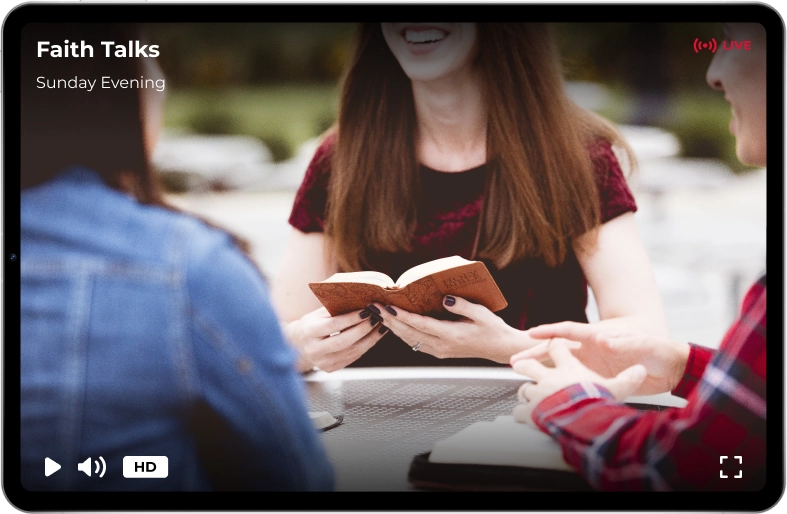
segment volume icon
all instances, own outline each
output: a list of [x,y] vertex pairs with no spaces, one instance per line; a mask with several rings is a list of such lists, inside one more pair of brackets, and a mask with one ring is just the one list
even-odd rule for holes
[[[104,460],[102,456],[98,456],[100,457],[95,461],[95,474],[100,477],[104,476],[106,469],[106,465]],[[78,464],[78,471],[84,472],[87,476],[91,476],[91,472],[92,468],[91,464],[92,458],[88,457],[84,462]]]

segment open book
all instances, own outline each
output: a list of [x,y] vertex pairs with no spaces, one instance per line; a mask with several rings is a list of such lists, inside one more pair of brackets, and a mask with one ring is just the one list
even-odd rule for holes
[[506,308],[507,302],[485,265],[478,261],[470,261],[458,256],[453,256],[423,263],[404,272],[395,282],[385,274],[371,271],[337,273],[322,282],[308,284],[310,288],[332,316],[365,308],[369,303],[376,302],[397,307],[418,314],[434,314],[445,312],[442,302],[445,295],[458,296],[474,303],[482,304],[494,312]]
[[325,431],[340,425],[343,421],[343,415],[339,415],[335,417],[330,413],[326,411],[309,411],[308,414],[314,425],[319,430]]
[[548,435],[526,424],[517,422],[513,416],[499,416],[492,422],[477,422],[449,437],[435,443],[429,458],[429,462],[449,464],[471,464],[517,466],[534,468],[559,470],[573,472],[573,468],[564,462],[560,445]]

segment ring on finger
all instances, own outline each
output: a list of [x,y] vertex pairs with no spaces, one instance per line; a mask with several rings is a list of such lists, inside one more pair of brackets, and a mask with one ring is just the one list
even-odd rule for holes
[[529,402],[530,400],[527,396],[527,390],[535,384],[535,382],[530,381],[532,382],[527,382],[519,389],[519,393],[518,395],[521,401],[525,402]]
[[418,351],[419,351],[423,344],[423,342],[422,341],[418,341],[416,345],[412,347],[412,350],[417,352]]

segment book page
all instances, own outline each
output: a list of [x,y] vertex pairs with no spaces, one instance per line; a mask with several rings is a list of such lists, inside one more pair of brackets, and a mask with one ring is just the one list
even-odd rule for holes
[[329,412],[325,411],[309,411],[308,413],[316,429],[322,429],[327,427],[337,422],[337,419],[332,416]]
[[395,285],[391,278],[383,273],[371,271],[363,271],[359,272],[336,273],[322,282],[335,282],[339,283],[343,282],[364,283],[376,285],[380,286],[384,288],[389,287],[394,287]]
[[422,278],[437,272],[473,263],[474,261],[470,261],[459,256],[452,256],[427,262],[414,267],[404,272],[396,282],[396,286],[403,287]]
[[493,422],[477,422],[449,437],[435,443],[429,458],[429,462],[444,463],[514,466],[569,471],[575,470],[563,460],[561,446],[548,435],[528,425],[516,422],[512,416],[500,416]]

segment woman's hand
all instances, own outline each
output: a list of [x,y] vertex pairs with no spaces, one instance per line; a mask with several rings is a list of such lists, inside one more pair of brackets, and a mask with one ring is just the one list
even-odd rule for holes
[[536,359],[542,361],[549,358],[549,341],[568,340],[563,343],[581,363],[603,377],[610,378],[636,364],[642,364],[647,371],[647,377],[635,393],[647,395],[673,391],[683,376],[687,364],[690,348],[688,344],[676,342],[648,334],[613,328],[600,324],[590,324],[569,322],[533,327],[526,332],[530,337],[546,341],[538,345],[513,356],[509,362],[513,365],[523,359]]
[[321,370],[331,372],[345,367],[359,358],[375,344],[388,331],[379,322],[379,318],[366,309],[332,317],[325,307],[321,307],[284,326],[284,334],[300,353],[302,358],[299,367],[302,371],[309,369],[312,364]]
[[645,367],[639,364],[624,369],[611,378],[604,378],[586,367],[572,354],[568,341],[564,339],[552,339],[548,345],[547,353],[556,366],[549,369],[535,359],[518,359],[514,365],[514,370],[532,379],[519,389],[518,396],[521,403],[514,409],[513,414],[517,421],[535,425],[532,415],[534,409],[541,401],[566,387],[579,383],[591,383],[602,386],[609,390],[618,401],[622,402],[640,388],[647,375]]
[[419,350],[430,354],[438,358],[484,358],[501,363],[507,363],[512,355],[517,352],[534,345],[538,342],[525,336],[523,332],[507,325],[502,319],[483,306],[475,304],[458,297],[445,296],[443,304],[448,311],[467,318],[457,321],[444,321],[408,312],[396,307],[373,304],[383,320],[384,325],[400,338],[412,347],[422,342]]

